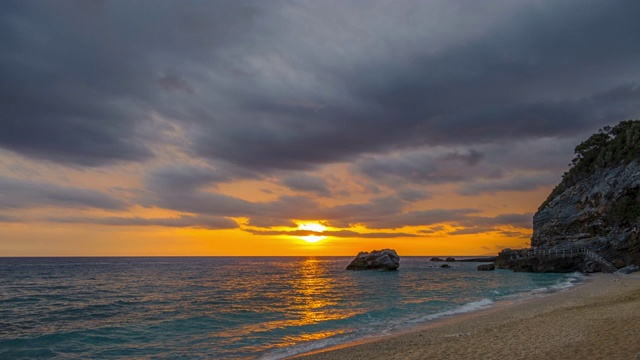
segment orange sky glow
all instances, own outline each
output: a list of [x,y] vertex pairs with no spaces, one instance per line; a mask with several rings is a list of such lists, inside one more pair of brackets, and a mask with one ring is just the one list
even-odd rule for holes
[[377,1],[324,1],[240,1],[206,2],[170,1],[154,7],[147,2],[83,1],[11,2],[1,14],[0,108],[0,256],[353,256],[361,251],[392,247],[401,255],[482,255],[529,246],[533,215],[568,168],[577,145],[600,128],[640,116],[640,81],[637,21],[631,0],[626,7],[603,2],[509,1]]

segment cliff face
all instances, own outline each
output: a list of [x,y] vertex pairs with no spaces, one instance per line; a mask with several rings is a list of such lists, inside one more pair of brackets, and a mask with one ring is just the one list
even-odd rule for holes
[[598,253],[618,268],[632,264],[640,264],[640,160],[636,160],[616,167],[602,168],[595,171],[546,201],[533,218],[533,236],[531,240],[532,249],[565,249],[573,247],[585,247]]
[[563,176],[562,180],[540,207],[533,219],[533,235],[531,241],[531,249],[514,250],[506,249],[500,253],[495,267],[511,269],[518,271],[551,272],[581,271],[585,272],[610,271],[631,265],[640,265],[640,120],[627,120],[613,127],[606,126],[575,147],[575,158],[571,161],[570,168]]

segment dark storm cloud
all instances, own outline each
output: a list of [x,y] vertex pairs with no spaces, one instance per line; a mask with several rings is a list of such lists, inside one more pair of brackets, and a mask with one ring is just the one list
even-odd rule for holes
[[[69,164],[92,166],[109,164],[119,161],[143,161],[153,156],[148,143],[143,143],[138,129],[149,123],[152,112],[167,115],[181,113],[169,100],[182,101],[181,96],[192,96],[197,91],[180,74],[179,69],[226,43],[230,33],[236,41],[241,37],[239,29],[253,16],[251,2],[231,6],[224,2],[197,3],[193,2],[159,1],[153,4],[118,1],[101,2],[64,0],[59,2],[17,1],[0,1],[0,40],[3,55],[0,59],[0,107],[3,115],[0,124],[0,146],[31,157]],[[193,103],[189,113],[197,113],[199,105]]]
[[153,169],[147,176],[147,186],[151,189],[159,191],[171,191],[175,189],[196,189],[202,187],[214,185],[218,183],[228,181],[232,179],[232,175],[225,171],[209,167],[192,165],[177,165]]
[[457,191],[460,195],[477,195],[485,193],[495,193],[505,191],[527,191],[550,185],[556,184],[559,180],[557,175],[545,174],[538,174],[531,176],[519,176],[511,178],[485,181],[471,182],[460,187]]
[[370,220],[361,221],[369,228],[389,228],[393,229],[400,228],[407,226],[427,226],[442,223],[457,223],[462,220],[467,219],[470,214],[479,213],[478,209],[429,209],[431,210],[412,211],[404,213],[393,213],[386,217],[382,217]]
[[[640,74],[634,64],[640,62],[640,45],[634,39],[640,35],[640,26],[635,19],[640,13],[638,2],[626,1],[615,3],[571,1],[560,4],[550,2],[537,6],[526,6],[506,20],[499,20],[481,36],[463,43],[446,46],[439,52],[431,52],[426,41],[423,46],[405,47],[398,45],[386,54],[352,59],[349,65],[316,63],[325,73],[308,73],[295,62],[295,55],[304,55],[304,48],[282,49],[276,58],[262,59],[272,66],[280,65],[292,72],[302,72],[323,86],[339,89],[346,99],[330,102],[320,95],[302,90],[302,96],[322,106],[308,107],[285,105],[276,98],[257,94],[243,104],[254,111],[246,115],[261,121],[241,121],[223,134],[203,132],[197,143],[198,152],[206,156],[220,156],[237,163],[255,167],[308,168],[316,164],[350,159],[359,153],[422,144],[475,144],[550,136],[568,136],[639,114],[640,99],[632,97],[633,87],[620,90],[622,94],[614,99],[602,96],[625,83],[640,81]],[[416,30],[414,41],[420,43],[420,32]],[[238,150],[237,143],[243,143],[243,148]],[[382,39],[379,46],[387,46]]]
[[46,206],[65,208],[92,208],[108,210],[125,210],[129,205],[124,201],[99,191],[75,187],[61,186],[40,182],[15,179],[0,176],[0,209],[13,209],[30,208]]
[[509,226],[517,228],[529,229],[532,225],[532,221],[533,213],[525,213],[523,214],[502,214],[491,217],[475,216],[471,216],[458,220],[457,224],[464,226],[471,227],[503,226]]
[[492,178],[502,176],[500,168],[492,164],[481,164],[482,154],[474,150],[464,153],[459,151],[442,153],[442,149],[423,148],[418,150],[398,154],[371,156],[354,163],[353,169],[355,173],[364,175],[372,180],[392,186],[401,182],[407,182],[420,185],[467,181],[482,178]]
[[245,217],[249,219],[248,225],[266,227],[293,225],[290,219],[307,220],[325,220],[332,226],[346,228],[354,224],[364,224],[372,228],[394,228],[410,225],[421,225],[438,223],[478,211],[469,209],[455,210],[435,210],[420,212],[403,213],[406,201],[394,196],[373,198],[368,202],[343,204],[332,206],[324,206],[307,196],[282,196],[273,201],[254,202],[207,190],[208,185],[215,184],[216,178],[205,168],[184,166],[167,168],[153,171],[147,176],[146,183],[150,191],[144,195],[143,203],[148,206],[154,206],[187,213],[205,214],[211,216]]
[[151,171],[144,180],[149,191],[142,195],[140,202],[147,206],[154,206],[188,213],[205,214],[211,216],[246,217],[251,219],[255,218],[255,222],[265,223],[269,222],[276,223],[286,222],[290,224],[290,219],[309,219],[319,206],[314,200],[303,196],[283,196],[274,201],[262,202],[254,202],[212,191],[207,191],[208,187],[216,186],[217,182],[228,178],[224,176],[219,176],[213,168],[189,165],[162,168]]
[[[185,128],[185,149],[203,157],[263,172],[278,169],[311,169],[323,164],[352,160],[361,155],[420,145],[468,145],[546,137],[566,137],[639,115],[640,51],[640,4],[636,1],[536,1],[529,4],[494,0],[477,7],[467,2],[369,2],[365,8],[359,2],[229,2],[157,1],[153,3],[64,1],[42,2],[20,0],[0,2],[0,41],[3,55],[0,61],[1,104],[0,146],[27,156],[70,164],[93,166],[122,161],[142,161],[152,156],[153,134],[140,135],[141,128],[148,128],[154,113]],[[486,160],[477,154],[469,153],[468,166]]]
[[182,227],[199,228],[212,230],[229,229],[233,229],[239,227],[233,220],[222,217],[196,216],[183,215],[183,216],[171,218],[151,218],[129,217],[110,217],[96,218],[80,217],[48,218],[47,221],[61,223],[72,223],[93,224],[115,226],[149,226],[172,227]]
[[447,233],[449,235],[473,235],[478,234],[495,231],[496,230],[492,227],[468,227],[470,228],[465,228],[452,231]]
[[[212,191],[208,186],[215,184],[216,178],[203,168],[186,166],[170,168],[152,172],[147,179],[148,186],[151,191],[145,194],[146,198],[143,202],[147,205],[188,213],[203,214],[214,217],[236,217],[248,219],[246,226],[263,228],[250,230],[263,235],[274,234],[286,234],[279,230],[263,230],[279,226],[295,227],[291,219],[304,220],[324,220],[328,226],[340,228],[349,228],[356,225],[363,225],[370,229],[396,229],[413,226],[430,226],[442,223],[446,223],[467,228],[492,228],[503,226],[510,226],[516,228],[530,228],[532,214],[504,214],[490,217],[477,215],[482,211],[475,209],[436,209],[407,211],[406,206],[429,195],[425,192],[408,190],[398,192],[398,196],[386,196],[374,198],[367,202],[347,203],[331,206],[324,205],[309,197],[303,196],[283,196],[271,201],[254,202]],[[300,237],[307,233],[288,233]],[[335,236],[345,237],[349,234],[344,233]]]
[[525,229],[530,229],[532,225],[532,220],[533,214],[529,213],[523,214],[502,214],[492,217],[474,216],[470,216],[460,219],[454,223],[455,225],[464,226],[464,228],[457,229],[448,233],[450,235],[462,235],[477,234],[489,232],[497,232],[505,236],[516,237],[526,237],[530,235],[521,232],[505,230],[499,227],[507,226],[512,228]]
[[470,166],[476,165],[484,158],[484,154],[481,153],[471,148],[468,153],[456,152],[449,153],[444,155],[442,159],[451,160],[457,160],[465,163]]
[[331,196],[331,191],[330,191],[326,182],[324,179],[304,174],[294,174],[290,175],[286,175],[281,179],[281,183],[286,186],[295,191],[314,193],[320,196],[324,196],[326,197]]
[[20,220],[17,218],[12,216],[6,215],[1,215],[0,213],[0,223],[10,223],[17,222]]
[[407,189],[400,189],[397,193],[400,198],[405,201],[410,202],[414,202],[431,198],[432,197],[430,193],[426,191],[417,189],[405,188]]

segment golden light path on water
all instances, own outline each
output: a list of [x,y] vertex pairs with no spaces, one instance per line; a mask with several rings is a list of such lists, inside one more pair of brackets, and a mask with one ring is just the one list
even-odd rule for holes
[[[342,296],[336,288],[335,279],[330,276],[326,267],[320,265],[321,260],[313,258],[307,258],[301,262],[293,263],[289,270],[294,273],[282,279],[285,290],[277,294],[271,294],[267,296],[277,296],[282,300],[278,306],[290,309],[289,319],[276,320],[243,326],[227,330],[226,334],[239,340],[249,334],[258,333],[268,331],[284,331],[289,328],[318,324],[323,322],[348,318],[358,314],[357,310],[342,308],[338,306]],[[282,348],[313,340],[320,340],[345,333],[347,329],[336,329],[305,332],[284,336],[276,346]],[[254,348],[258,351],[265,350],[270,346],[266,343],[263,350],[260,345]],[[235,301],[242,301],[238,297]],[[269,302],[273,304],[278,302]]]

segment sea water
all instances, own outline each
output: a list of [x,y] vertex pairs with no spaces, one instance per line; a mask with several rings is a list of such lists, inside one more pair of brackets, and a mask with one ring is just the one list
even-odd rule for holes
[[276,359],[369,337],[379,336],[455,314],[488,307],[503,299],[526,296],[531,293],[565,288],[580,280],[578,274],[538,274],[503,271],[476,271],[477,263],[452,262],[446,269],[424,257],[402,257],[399,271],[344,271],[351,258],[341,257],[228,257],[180,258],[0,258],[0,359],[39,358],[225,358]]

